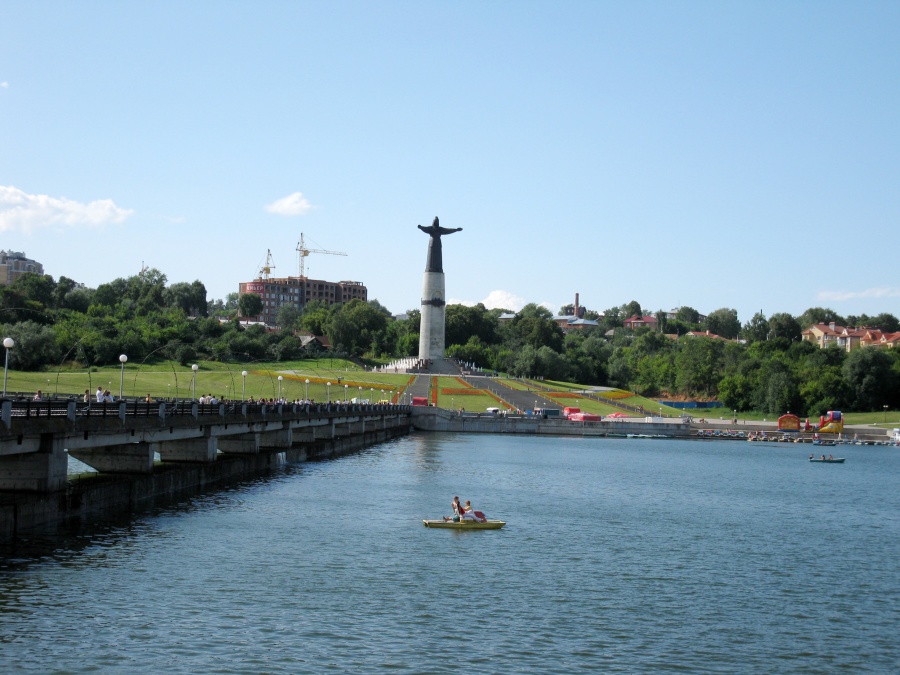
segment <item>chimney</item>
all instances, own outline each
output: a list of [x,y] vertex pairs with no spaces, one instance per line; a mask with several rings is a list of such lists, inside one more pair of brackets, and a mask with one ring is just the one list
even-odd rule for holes
[[574,315],[576,318],[580,318],[579,309],[579,293],[576,292],[575,299],[574,311]]
[[836,323],[833,321],[829,323],[829,326],[831,330],[835,330]]

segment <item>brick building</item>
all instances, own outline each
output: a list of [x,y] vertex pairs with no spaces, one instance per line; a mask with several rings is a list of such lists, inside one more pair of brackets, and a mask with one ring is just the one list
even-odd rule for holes
[[301,310],[310,301],[319,300],[328,304],[345,303],[356,298],[367,302],[367,289],[361,282],[353,281],[332,282],[301,277],[259,279],[239,284],[239,294],[252,293],[260,295],[263,303],[263,309],[259,319],[269,326],[275,326],[278,310],[285,305],[292,305]]

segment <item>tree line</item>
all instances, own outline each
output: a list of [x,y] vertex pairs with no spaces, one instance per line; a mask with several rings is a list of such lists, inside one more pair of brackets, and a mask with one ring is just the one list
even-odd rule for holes
[[[728,408],[778,414],[788,411],[815,416],[830,409],[873,410],[900,408],[900,355],[894,350],[862,348],[847,353],[835,347],[823,349],[801,340],[801,330],[816,322],[875,327],[888,331],[900,331],[900,322],[892,315],[841,317],[828,308],[811,308],[799,316],[757,313],[742,325],[735,309],[721,308],[704,317],[690,307],[681,307],[673,319],[657,311],[658,329],[624,330],[625,319],[645,313],[638,302],[632,301],[599,313],[586,312],[598,326],[565,333],[547,308],[531,303],[508,319],[509,310],[449,304],[446,309],[446,354],[481,368],[521,377],[535,377],[625,388],[647,396],[719,400]],[[263,303],[259,296],[230,294],[223,300],[209,300],[203,283],[169,283],[161,271],[150,269],[91,289],[63,276],[57,282],[49,275],[25,274],[10,286],[0,287],[0,331],[18,344],[10,353],[10,366],[21,371],[116,364],[120,353],[132,360],[171,359],[186,365],[197,360],[227,361],[292,360],[321,355],[321,345],[303,336],[324,336],[335,354],[379,359],[417,355],[420,311],[396,318],[376,300],[331,305],[313,300],[303,307],[283,306],[277,314],[277,331],[239,321],[259,314]],[[692,331],[707,331],[724,339],[692,335]]]

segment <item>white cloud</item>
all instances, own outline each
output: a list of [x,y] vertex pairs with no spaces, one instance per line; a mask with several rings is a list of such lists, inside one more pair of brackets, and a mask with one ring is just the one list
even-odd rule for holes
[[900,288],[881,287],[868,289],[861,291],[821,291],[816,295],[820,300],[827,301],[841,302],[850,300],[863,299],[872,299],[900,297]]
[[65,198],[28,194],[12,186],[0,186],[0,232],[16,230],[24,232],[59,225],[70,227],[90,226],[99,227],[115,223],[121,223],[134,214],[133,210],[123,209],[115,205],[112,200],[98,200],[87,203],[81,203]]
[[4,81],[0,82],[0,88],[4,88],[5,89],[9,87],[9,83],[7,81]]
[[312,204],[305,198],[301,192],[295,192],[272,203],[265,206],[265,210],[271,213],[287,216],[296,216],[305,214],[314,208]]
[[449,299],[446,304],[459,304],[467,306],[474,306],[479,302],[484,305],[486,309],[504,308],[516,312],[522,309],[527,303],[525,299],[507,291],[501,290],[495,290],[490,292],[486,298],[480,301],[476,301]]

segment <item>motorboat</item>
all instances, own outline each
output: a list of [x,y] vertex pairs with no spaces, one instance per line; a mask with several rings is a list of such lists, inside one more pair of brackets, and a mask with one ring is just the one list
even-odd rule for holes
[[502,528],[506,523],[500,520],[488,520],[484,521],[463,519],[457,520],[448,520],[442,519],[440,520],[423,520],[425,527],[462,530],[492,530]]
[[844,463],[846,458],[820,458],[822,457],[816,458],[812,457],[808,460],[811,462],[824,463]]

